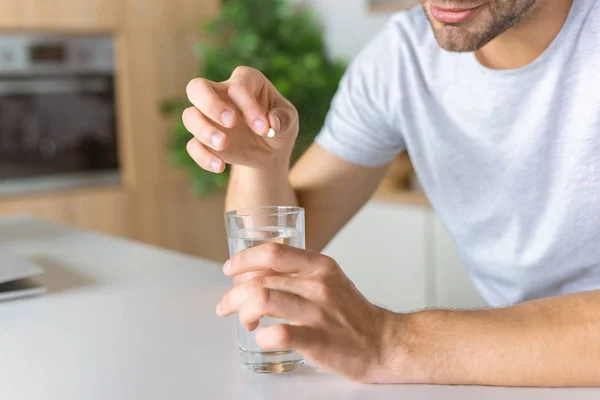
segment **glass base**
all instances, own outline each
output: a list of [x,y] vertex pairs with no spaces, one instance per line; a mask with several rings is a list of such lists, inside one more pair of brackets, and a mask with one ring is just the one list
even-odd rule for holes
[[242,362],[242,366],[248,371],[257,373],[272,374],[276,374],[288,372],[293,371],[305,364],[305,359],[300,359],[302,360],[288,361],[269,362],[253,363],[246,363]]

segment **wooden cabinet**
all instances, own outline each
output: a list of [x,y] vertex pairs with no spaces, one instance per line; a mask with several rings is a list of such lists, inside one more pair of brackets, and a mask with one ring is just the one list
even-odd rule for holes
[[121,17],[120,9],[122,2],[121,0],[19,0],[20,8],[20,17],[24,28],[29,29],[49,29],[72,30],[109,31],[119,27],[119,21]]
[[223,196],[219,195],[203,201],[192,193],[189,182],[182,172],[172,167],[168,156],[171,125],[160,113],[160,104],[164,99],[185,96],[185,86],[197,68],[197,62],[193,49],[198,40],[199,24],[218,13],[221,0],[0,0],[0,29],[84,33],[105,32],[114,35],[117,64],[116,87],[118,124],[123,182],[122,187],[109,187],[7,197],[0,197],[0,214],[30,214],[53,221],[61,222],[114,235],[119,235],[221,261],[227,257],[227,245],[223,223]]
[[132,217],[136,239],[152,244],[163,246],[220,261],[227,257],[227,246],[223,220],[223,196],[218,194],[208,199],[199,199],[191,190],[191,185],[185,173],[172,167],[169,155],[169,150],[172,122],[167,121],[160,112],[160,104],[164,99],[185,97],[185,87],[196,71],[197,63],[193,51],[194,44],[198,42],[198,23],[217,14],[220,0],[122,0],[124,18],[117,44],[117,59],[120,66],[117,78],[119,107],[121,112],[121,129],[127,134],[122,139],[122,150],[126,167],[125,180],[134,189]]
[[117,29],[123,16],[121,10],[122,0],[0,0],[0,29],[12,29],[45,30],[54,29],[62,31],[109,31]]
[[15,214],[27,214],[53,221],[74,225],[82,228],[100,231],[110,234],[125,236],[132,236],[131,225],[129,217],[129,200],[126,192],[117,188],[105,188],[101,189],[88,189],[56,194],[49,194],[37,196],[9,197],[0,199],[0,215]]
[[0,0],[0,29],[20,28],[21,24],[20,13],[20,0]]
[[324,253],[336,259],[345,272],[358,288],[370,301],[396,311],[414,310],[428,306],[427,290],[428,280],[427,268],[428,256],[426,251],[427,230],[429,218],[429,211],[422,207],[389,205],[370,203],[342,230],[326,249]]

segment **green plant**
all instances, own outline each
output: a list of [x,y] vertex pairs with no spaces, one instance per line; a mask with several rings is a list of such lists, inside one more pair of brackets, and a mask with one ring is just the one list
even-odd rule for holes
[[[327,56],[321,29],[313,15],[307,8],[289,5],[285,0],[226,0],[222,7],[220,16],[202,27],[206,41],[197,46],[201,64],[197,75],[214,81],[226,81],[234,69],[240,65],[253,67],[263,72],[273,83],[283,96],[292,102],[298,110],[300,118],[300,131],[292,157],[292,162],[296,161],[311,143],[323,124],[331,101],[346,67],[345,63],[331,60]],[[172,157],[175,163],[188,169],[197,192],[201,195],[207,195],[227,184],[229,170],[218,176],[200,169],[187,154],[185,146],[191,137],[183,125],[180,116],[189,103],[178,100],[168,100],[163,105],[163,112],[167,115],[177,117],[172,144]]]

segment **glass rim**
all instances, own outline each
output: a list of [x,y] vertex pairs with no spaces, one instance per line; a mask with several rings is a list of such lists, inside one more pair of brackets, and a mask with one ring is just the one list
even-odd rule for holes
[[257,207],[250,207],[232,210],[225,212],[225,217],[236,217],[240,218],[251,217],[270,217],[292,215],[300,213],[304,211],[304,208],[297,206],[261,206]]

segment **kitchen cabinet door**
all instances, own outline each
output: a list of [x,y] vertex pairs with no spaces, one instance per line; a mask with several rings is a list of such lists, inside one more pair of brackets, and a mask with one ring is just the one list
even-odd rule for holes
[[54,193],[46,193],[33,196],[0,197],[0,215],[30,215],[50,221],[67,224],[80,228],[98,231],[106,234],[132,238],[132,228],[129,203],[129,197],[121,188],[104,188],[102,189],[83,189]]
[[18,28],[21,26],[20,13],[20,4],[19,0],[0,0],[0,29],[9,29]]
[[480,295],[472,282],[466,269],[460,259],[452,238],[440,221],[434,216],[432,220],[433,227],[432,231],[433,263],[433,274],[435,281],[435,306],[445,308],[473,308],[485,306],[485,302]]
[[417,207],[369,203],[337,236],[323,252],[335,258],[345,272],[363,294],[373,303],[384,306],[395,311],[411,310],[427,306],[426,285],[427,268],[426,241],[426,227],[429,211],[421,207]]
[[109,31],[114,30],[118,27],[120,18],[120,7],[123,0],[20,0],[21,8],[21,17],[25,28],[40,29],[81,30],[102,31]]

